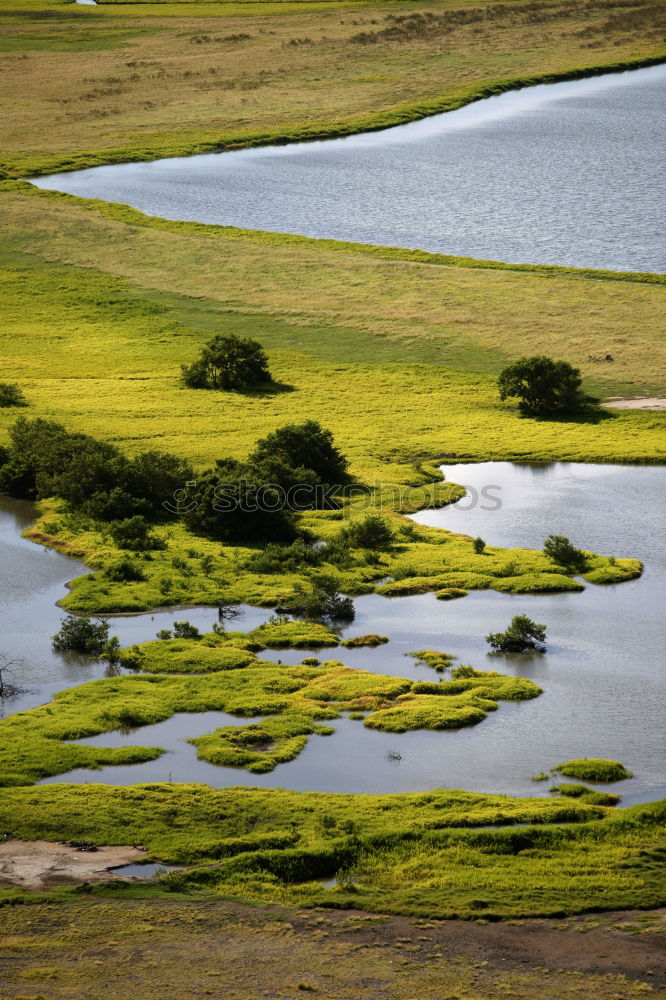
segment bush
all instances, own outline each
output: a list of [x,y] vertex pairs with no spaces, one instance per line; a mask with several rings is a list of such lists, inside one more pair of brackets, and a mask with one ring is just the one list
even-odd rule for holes
[[20,387],[16,384],[0,382],[0,408],[18,407],[27,406],[27,402]]
[[582,550],[575,548],[566,536],[550,534],[544,543],[543,550],[544,554],[558,564],[571,571],[582,573],[587,569],[587,558]]
[[250,338],[216,335],[204,348],[199,359],[189,366],[182,366],[182,380],[186,386],[198,389],[202,388],[227,390],[238,389],[271,382],[271,378],[268,366],[268,359],[259,342]]
[[369,514],[364,520],[352,523],[342,529],[341,535],[346,539],[351,546],[371,550],[380,550],[387,549],[393,542],[393,532],[389,524],[381,516]]
[[109,531],[114,542],[119,548],[136,551],[154,550],[166,548],[166,543],[162,540],[151,534],[149,522],[141,514],[136,516],[109,524]]
[[109,639],[109,622],[101,620],[93,623],[90,619],[67,614],[67,617],[61,620],[61,628],[52,638],[53,648],[60,652],[75,652],[93,655],[98,655],[102,654]]
[[486,545],[485,541],[482,538],[478,537],[473,540],[473,546],[475,554],[481,554],[484,552]]
[[545,417],[573,414],[590,405],[594,400],[583,393],[581,386],[582,380],[578,369],[563,361],[557,361],[545,356],[522,357],[499,374],[498,385],[500,399],[519,398],[519,409],[524,415]]
[[289,611],[307,620],[340,620],[353,621],[355,617],[355,611],[352,599],[343,595],[338,588],[338,581],[333,577],[321,574],[314,578],[309,590],[299,586],[296,590],[294,598],[289,607]]
[[191,639],[196,640],[201,638],[201,634],[198,628],[187,621],[179,622],[174,622],[174,637],[181,639]]
[[99,441],[86,434],[68,432],[61,424],[39,418],[32,420],[20,417],[10,429],[11,446],[6,461],[0,470],[0,490],[21,498],[42,499],[56,495],[79,508],[91,518],[106,520],[123,520],[138,514],[164,514],[163,504],[194,475],[189,463],[175,456],[155,451],[145,452],[130,460],[113,445]]
[[263,550],[253,553],[245,562],[245,569],[258,574],[277,574],[297,572],[305,566],[317,566],[328,553],[327,549],[315,548],[301,539],[297,539],[290,545],[282,545],[275,543],[269,543]]
[[486,641],[495,649],[502,652],[522,652],[532,650],[544,651],[545,647],[541,645],[546,637],[546,625],[536,623],[525,615],[516,615],[512,620],[506,631],[502,633],[491,633],[486,636]]
[[109,579],[115,582],[136,582],[145,580],[145,575],[140,567],[136,563],[126,558],[105,568],[105,574]]
[[254,453],[250,457],[250,462],[261,462],[278,458],[290,468],[312,470],[321,484],[336,485],[348,482],[348,462],[334,443],[332,431],[323,429],[317,421],[309,420],[299,425],[293,424],[283,426],[259,441]]

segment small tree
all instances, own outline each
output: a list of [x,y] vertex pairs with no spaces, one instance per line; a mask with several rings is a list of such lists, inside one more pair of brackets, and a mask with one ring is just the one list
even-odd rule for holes
[[327,620],[340,620],[353,621],[355,617],[355,611],[352,599],[343,595],[340,591],[338,582],[335,577],[324,574],[319,574],[312,579],[312,583],[309,589],[297,587],[294,600],[289,610],[305,619],[318,621]]
[[364,520],[352,523],[343,529],[342,534],[352,547],[374,550],[382,550],[388,548],[393,543],[393,532],[389,524],[381,516],[369,514]]
[[187,621],[178,622],[174,621],[174,637],[176,638],[197,640],[201,638],[201,634],[198,628]]
[[481,537],[478,537],[473,540],[473,546],[475,554],[481,554],[485,551],[486,543]]
[[499,374],[498,385],[500,399],[519,398],[519,409],[524,415],[545,417],[558,416],[575,413],[594,401],[582,392],[580,371],[564,361],[557,361],[545,356],[523,357],[505,369]]
[[544,543],[543,550],[544,554],[556,563],[570,571],[579,572],[584,572],[587,566],[587,558],[582,550],[576,548],[566,536],[550,534]]
[[109,640],[109,623],[103,620],[93,621],[87,618],[67,614],[67,617],[61,620],[61,628],[52,638],[53,648],[60,652],[76,652],[91,655],[102,655]]
[[23,393],[18,384],[10,383],[0,382],[0,408],[17,407],[22,407],[28,405]]
[[536,623],[526,615],[516,615],[505,632],[487,634],[486,639],[493,649],[503,652],[523,652],[531,650],[545,651],[544,643],[546,636],[547,625]]
[[0,653],[0,699],[11,697],[21,692],[21,689],[12,682],[12,679],[15,675],[16,669],[24,666],[24,661],[18,658],[14,659],[8,657]]
[[217,335],[205,346],[199,359],[189,366],[182,366],[182,380],[189,388],[207,388],[227,390],[238,389],[271,382],[271,378],[268,366],[268,359],[260,343],[254,339]]

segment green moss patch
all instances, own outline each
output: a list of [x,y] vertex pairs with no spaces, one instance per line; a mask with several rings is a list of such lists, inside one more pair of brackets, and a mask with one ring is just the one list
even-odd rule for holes
[[634,775],[621,763],[614,760],[599,758],[585,758],[583,759],[573,759],[558,765],[554,770],[563,775],[586,781],[609,783],[629,778]]
[[342,641],[341,645],[346,648],[354,648],[367,647],[374,648],[389,642],[388,637],[372,633],[360,636],[348,638]]
[[315,649],[338,646],[340,641],[337,635],[324,625],[313,622],[281,620],[276,618],[260,626],[249,635],[264,647],[273,648],[310,648]]
[[455,659],[454,655],[438,651],[425,649],[409,654],[419,662],[424,664],[434,669],[439,672],[443,672],[451,666]]
[[531,681],[490,672],[474,671],[471,667],[461,668],[465,673],[451,681],[437,684],[419,683],[412,685],[411,691],[398,697],[394,706],[373,712],[364,722],[368,727],[396,733],[417,729],[456,729],[476,724],[484,719],[489,712],[497,709],[499,700],[519,701],[537,697],[543,690]]
[[447,587],[436,592],[437,599],[447,601],[457,599],[468,595],[468,591],[462,588],[452,587]]
[[197,747],[197,756],[213,764],[226,766],[243,767],[254,773],[265,773],[274,769],[277,764],[289,762],[299,755],[306,743],[310,734],[328,735],[334,732],[333,728],[315,723],[311,716],[286,713],[277,717],[243,727],[223,727],[210,734],[195,738],[189,741]]
[[238,648],[228,643],[223,645],[208,643],[204,641],[181,639],[168,639],[157,642],[153,641],[135,645],[121,651],[119,660],[123,666],[149,673],[207,673],[225,670],[240,669],[258,661],[256,656],[246,649]]

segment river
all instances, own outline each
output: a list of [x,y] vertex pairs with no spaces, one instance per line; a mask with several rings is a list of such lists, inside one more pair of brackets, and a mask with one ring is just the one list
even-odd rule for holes
[[36,186],[131,205],[148,214],[168,218],[447,253],[510,262],[657,272],[665,268],[663,197],[666,181],[661,138],[666,130],[666,65],[520,89],[400,127],[338,139],[92,168],[34,179]]

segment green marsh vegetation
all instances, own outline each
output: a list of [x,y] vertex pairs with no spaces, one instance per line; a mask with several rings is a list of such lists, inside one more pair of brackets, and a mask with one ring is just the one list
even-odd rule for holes
[[[297,757],[313,733],[324,735],[335,731],[321,722],[339,718],[343,711],[361,714],[366,727],[397,733],[418,729],[455,729],[479,723],[504,700],[517,701],[538,697],[542,690],[530,680],[464,667],[453,669],[450,680],[430,684],[351,668],[336,660],[289,666],[263,661],[258,654],[267,647],[299,646],[306,649],[338,644],[338,638],[321,624],[275,619],[247,634],[219,630],[202,635],[187,622],[176,623],[177,634],[124,649],[113,648],[113,658],[138,673],[95,681],[59,693],[52,703],[1,719],[0,786],[20,785],[76,768],[142,762],[160,757],[161,747],[126,747],[118,751],[67,742],[120,728],[136,728],[165,720],[176,712],[223,711],[241,718],[268,717],[245,725],[228,726],[192,740],[199,758],[214,764],[247,768],[261,774]],[[59,647],[101,655],[108,649],[108,625],[68,616],[58,637]]]
[[620,762],[603,758],[584,758],[582,759],[573,759],[558,765],[554,770],[565,776],[595,782],[614,782],[632,777],[632,773]]

